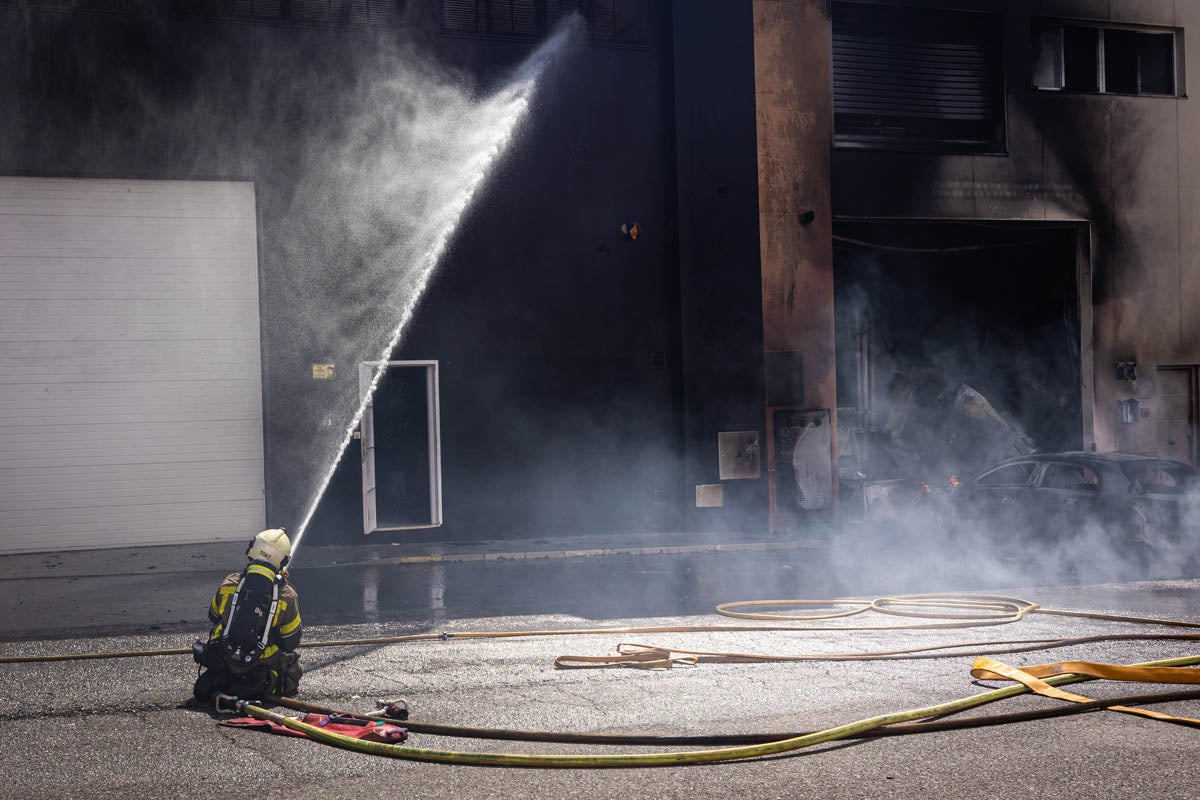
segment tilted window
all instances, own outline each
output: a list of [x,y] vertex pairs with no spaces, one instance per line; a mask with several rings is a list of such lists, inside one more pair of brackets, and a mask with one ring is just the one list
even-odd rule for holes
[[1177,47],[1178,30],[1162,28],[1134,28],[1036,19],[1033,28],[1033,55],[1032,74],[1034,87],[1041,90],[1177,96],[1180,92],[1178,82],[1180,53]]
[[998,14],[884,6],[871,3],[833,2],[832,35],[834,103],[834,144],[840,146],[961,152],[1002,152],[1005,146],[1002,17]]

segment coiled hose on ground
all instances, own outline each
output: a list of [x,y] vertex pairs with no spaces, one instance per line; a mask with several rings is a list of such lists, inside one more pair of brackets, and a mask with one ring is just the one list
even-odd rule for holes
[[[1072,702],[1071,712],[1108,708],[1187,725],[1200,725],[1200,721],[1119,705],[1196,698],[1200,690],[1097,701],[1057,689],[1061,685],[1100,678],[1173,683],[1200,683],[1200,671],[1186,668],[1200,663],[1200,655],[1123,666],[1075,662],[1019,670],[984,657],[977,660],[972,673],[978,677],[1019,681],[1016,685],[928,707],[886,714],[810,733],[730,737],[619,737],[478,729],[404,722],[412,731],[483,738],[611,744],[722,744],[718,749],[667,753],[554,755],[460,752],[363,741],[333,733],[247,702],[239,706],[255,718],[270,720],[329,744],[372,754],[413,760],[476,765],[552,767],[641,767],[706,763],[769,756],[850,737],[917,732],[1053,715],[1041,712],[929,723],[915,721],[955,713],[1030,691]],[[453,639],[486,639],[607,634],[775,631],[877,631],[967,628],[1007,624],[1038,614],[1197,629],[1200,623],[1156,618],[1049,609],[1021,599],[994,595],[927,594],[859,600],[763,600],[721,604],[716,610],[724,616],[775,622],[818,622],[871,612],[933,621],[881,626],[781,625],[707,625],[589,628],[585,629],[432,633],[303,643],[302,647],[373,645]],[[1198,640],[1200,634],[1118,634],[1094,636],[955,643],[863,653],[770,654],[679,650],[651,645],[622,644],[616,656],[562,656],[554,662],[561,668],[615,666],[664,668],[676,663],[904,659],[1022,652],[1106,641],[1131,640]],[[0,657],[0,664],[190,654],[188,648],[162,650]],[[749,607],[828,606],[849,605],[848,611],[805,615],[741,611]],[[319,708],[293,700],[271,698],[283,706],[310,710]]]

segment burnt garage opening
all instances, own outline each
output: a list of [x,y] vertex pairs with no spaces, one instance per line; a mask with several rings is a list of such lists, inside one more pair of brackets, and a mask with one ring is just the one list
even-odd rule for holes
[[840,499],[844,511],[867,510],[885,487],[902,489],[902,496],[922,482],[944,487],[1005,457],[1033,451],[1079,450],[1085,446],[1081,393],[1081,324],[1078,227],[996,222],[842,221],[836,223],[834,249]]

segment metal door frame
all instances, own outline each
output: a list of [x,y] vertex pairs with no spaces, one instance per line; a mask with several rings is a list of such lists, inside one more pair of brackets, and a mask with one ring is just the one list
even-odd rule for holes
[[367,402],[360,423],[364,536],[376,532],[427,529],[441,527],[443,519],[441,457],[439,363],[435,360],[416,360],[412,361],[386,361],[360,362],[359,370],[360,398],[368,398],[377,372],[393,368],[423,368],[426,372],[427,430],[429,453],[430,502],[430,523],[382,527],[378,525],[375,468],[373,402]]

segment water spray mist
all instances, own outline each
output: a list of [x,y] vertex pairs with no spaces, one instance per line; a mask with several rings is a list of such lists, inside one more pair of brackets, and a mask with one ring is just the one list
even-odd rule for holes
[[[403,301],[397,322],[378,360],[386,364],[399,343],[434,272],[471,203],[496,161],[505,151],[528,108],[529,100],[547,63],[564,45],[571,33],[571,26],[566,26],[548,40],[529,58],[510,85],[480,105],[480,116],[490,119],[491,135],[477,157],[464,167],[465,182],[462,188],[443,209],[434,228],[430,245],[419,259],[412,288]],[[338,446],[293,537],[293,557],[371,401],[386,368],[382,365],[374,370],[371,382],[361,398]]]

